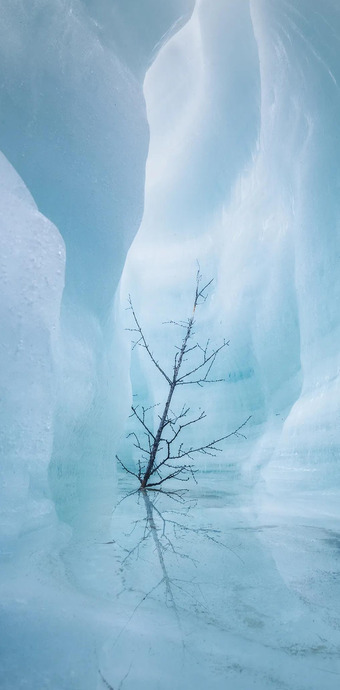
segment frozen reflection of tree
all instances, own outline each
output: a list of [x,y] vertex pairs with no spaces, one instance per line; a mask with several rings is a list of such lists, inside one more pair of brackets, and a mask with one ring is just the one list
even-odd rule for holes
[[[146,525],[150,535],[151,535],[155,545],[155,549],[160,565],[163,577],[162,580],[165,586],[167,600],[171,605],[176,613],[176,617],[178,617],[178,613],[174,596],[173,589],[174,584],[169,576],[166,565],[165,560],[166,544],[171,547],[173,553],[176,553],[175,547],[169,538],[165,534],[165,527],[166,523],[159,510],[155,506],[154,504],[150,499],[148,494],[145,490],[142,495],[145,506],[146,514]],[[162,520],[163,520],[164,526],[162,533],[160,535],[155,520],[154,515],[155,511]]]
[[[191,510],[196,506],[194,502],[186,499],[178,492],[168,495],[164,492],[163,496],[157,495],[152,501],[148,491],[138,492],[138,503],[142,500],[145,510],[145,515],[141,518],[133,521],[131,529],[125,536],[130,540],[136,535],[135,542],[129,548],[120,543],[119,547],[123,554],[120,560],[122,572],[129,568],[129,564],[135,563],[137,568],[139,563],[143,561],[147,547],[153,544],[153,552],[160,567],[161,577],[140,599],[133,611],[129,621],[140,606],[159,589],[164,586],[166,603],[174,612],[180,626],[180,618],[179,614],[180,602],[185,606],[185,602],[194,604],[196,609],[207,611],[199,580],[195,572],[199,574],[199,562],[190,552],[193,545],[198,547],[202,542],[209,542],[217,548],[222,548],[227,550],[236,558],[242,561],[239,555],[220,539],[220,532],[212,527],[192,526]],[[176,509],[162,509],[159,504],[164,497],[180,503]],[[173,575],[173,569],[182,561],[186,561],[189,567],[181,566],[179,576]],[[189,576],[185,576],[186,571],[190,572]],[[130,496],[130,500],[134,500],[135,496]]]
[[[99,668],[98,671],[101,680],[104,686],[108,690],[115,690],[115,688],[109,683],[100,670]],[[125,681],[128,677],[132,667],[132,661],[127,672],[120,682],[117,688],[117,690],[123,690],[123,685]]]
[[[225,543],[220,531],[209,524],[202,526],[197,508],[197,502],[188,498],[184,491],[156,493],[137,489],[118,502],[115,511],[115,530],[118,538],[104,543],[114,551],[123,587],[117,587],[116,596],[124,601],[124,623],[116,629],[112,649],[124,649],[131,631],[138,630],[138,621],[133,622],[139,610],[144,609],[142,620],[153,614],[156,604],[160,621],[166,621],[173,633],[183,664],[187,654],[188,614],[192,613],[213,621],[215,614],[206,586],[204,574],[207,552],[204,543],[208,549],[208,562],[214,562],[214,550],[223,550],[243,562],[238,553]],[[106,673],[99,670],[102,686],[114,690],[126,687],[123,672],[118,682],[111,684]],[[131,661],[130,669],[136,662],[135,653],[125,661]],[[121,518],[124,528],[118,527]],[[207,584],[214,587],[213,580]],[[126,605],[128,601],[128,616]]]

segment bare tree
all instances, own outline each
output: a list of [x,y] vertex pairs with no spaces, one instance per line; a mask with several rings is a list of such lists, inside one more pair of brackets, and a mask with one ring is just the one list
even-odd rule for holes
[[[237,428],[230,432],[200,445],[187,446],[182,440],[184,430],[206,418],[206,414],[203,410],[198,416],[191,416],[190,406],[184,405],[177,413],[173,411],[171,406],[176,388],[189,385],[202,387],[207,384],[225,380],[212,377],[212,370],[217,357],[222,350],[230,344],[225,339],[219,347],[211,350],[209,338],[204,346],[194,340],[195,334],[194,327],[197,308],[206,301],[209,288],[212,280],[202,286],[202,277],[199,269],[196,276],[196,284],[192,312],[189,318],[184,321],[169,321],[184,330],[184,335],[175,352],[171,374],[167,373],[154,356],[146,339],[129,295],[129,307],[132,313],[134,325],[130,330],[137,335],[132,347],[143,347],[152,363],[166,381],[169,389],[162,412],[154,429],[149,420],[151,408],[133,405],[131,417],[136,418],[140,431],[129,434],[133,439],[133,445],[139,451],[138,471],[134,472],[126,466],[117,455],[116,458],[125,471],[138,479],[141,490],[162,491],[162,485],[172,479],[187,481],[191,478],[195,479],[195,471],[194,458],[199,454],[214,456],[222,450],[219,444],[233,436],[246,438],[242,432],[250,417],[241,423]],[[191,365],[187,365],[188,359],[192,361]]]

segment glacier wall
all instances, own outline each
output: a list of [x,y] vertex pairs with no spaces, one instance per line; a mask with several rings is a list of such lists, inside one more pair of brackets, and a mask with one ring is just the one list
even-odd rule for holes
[[1,428],[0,437],[1,459],[1,492],[0,540],[5,553],[20,534],[23,524],[28,530],[47,525],[53,520],[53,508],[48,487],[48,468],[53,442],[53,419],[56,396],[56,379],[55,362],[58,343],[61,298],[64,284],[65,249],[63,241],[56,227],[39,212],[31,195],[14,169],[1,153],[0,162],[0,190],[1,206],[0,229],[1,265],[1,387],[0,406]]
[[[262,110],[265,115],[261,145],[263,162],[287,213],[293,266],[292,279],[295,295],[295,316],[300,344],[295,367],[301,362],[301,393],[293,399],[293,407],[285,422],[275,455],[266,474],[267,481],[276,494],[294,492],[297,497],[295,511],[301,515],[312,512],[313,516],[336,518],[338,513],[339,468],[336,459],[338,445],[337,420],[339,413],[338,391],[339,381],[339,354],[337,345],[339,322],[337,305],[339,286],[338,258],[339,254],[339,202],[338,198],[339,154],[338,126],[340,65],[337,41],[340,18],[338,4],[330,2],[325,5],[303,2],[297,4],[279,3],[275,11],[266,3],[253,4],[253,17],[263,75]],[[279,360],[293,358],[289,327],[276,350],[284,351]],[[271,43],[263,38],[270,31],[274,39]],[[280,292],[284,292],[286,273]]]
[[[1,55],[3,77],[1,93],[2,125],[0,145],[4,153],[25,181],[41,211],[59,227],[67,244],[67,265],[66,294],[103,318],[109,310],[127,250],[141,219],[143,207],[144,169],[148,143],[148,128],[142,91],[142,76],[152,57],[152,52],[163,36],[190,8],[190,0],[172,0],[164,13],[153,13],[154,2],[149,2],[142,13],[135,2],[86,2],[69,0],[43,1],[33,3],[1,1]],[[133,36],[138,27],[138,55],[131,56],[131,44],[137,44]],[[153,28],[146,20],[146,9],[154,16]],[[134,57],[138,63],[139,79],[134,72]]]
[[[45,391],[54,419],[52,433],[53,447],[49,478],[58,515],[70,523],[82,513],[89,515],[87,501],[92,492],[91,484],[101,475],[98,503],[104,486],[112,484],[114,467],[114,441],[128,407],[129,387],[127,373],[119,362],[125,351],[115,334],[114,296],[129,246],[138,228],[143,213],[144,173],[149,137],[142,86],[145,72],[163,42],[184,23],[192,10],[192,0],[170,0],[162,12],[156,12],[154,0],[144,3],[110,1],[41,0],[35,3],[1,0],[0,52],[1,60],[1,115],[0,148],[22,179],[42,214],[57,226],[66,247],[66,272],[61,314],[58,356],[54,358],[54,395],[47,386]],[[32,425],[31,438],[40,438],[41,429]],[[45,460],[47,465],[52,452],[49,447]]]
[[244,468],[247,477],[257,485],[260,515],[266,503],[279,514],[316,515],[336,519],[338,500],[337,426],[339,373],[337,296],[339,288],[339,204],[338,199],[339,159],[337,125],[339,106],[339,59],[337,38],[340,18],[337,2],[295,2],[261,0],[211,3],[201,0],[187,24],[163,49],[146,76],[145,89],[151,137],[147,166],[145,208],[142,225],[129,254],[123,278],[123,299],[138,281],[137,305],[151,338],[163,349],[168,336],[159,334],[159,323],[177,313],[179,298],[188,302],[194,279],[196,259],[208,277],[216,276],[214,295],[202,321],[202,331],[232,340],[222,369],[227,383],[210,391],[203,401],[211,409],[216,424],[233,427],[251,412],[253,425],[251,434],[259,437]]

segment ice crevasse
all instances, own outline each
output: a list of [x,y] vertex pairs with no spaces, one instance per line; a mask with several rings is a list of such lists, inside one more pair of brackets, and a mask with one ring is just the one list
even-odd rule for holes
[[[116,482],[113,458],[129,413],[131,388],[146,381],[142,364],[132,362],[131,379],[129,345],[123,331],[127,293],[131,293],[152,342],[162,350],[167,337],[159,323],[177,314],[178,304],[189,305],[197,260],[206,275],[215,277],[213,292],[203,315],[202,332],[230,339],[224,384],[210,389],[205,402],[211,424],[234,426],[251,413],[248,443],[231,445],[226,459],[233,455],[240,467],[240,505],[246,486],[249,518],[253,526],[271,520],[283,525],[278,540],[263,537],[283,578],[298,588],[303,576],[281,550],[283,540],[293,550],[300,547],[285,530],[288,523],[336,530],[339,518],[339,255],[339,160],[340,9],[337,0],[146,0],[0,0],[0,138],[1,350],[0,445],[2,488],[0,539],[8,576],[5,588],[7,600],[16,600],[14,620],[23,621],[17,611],[20,576],[9,586],[16,563],[32,569],[32,554],[39,552],[45,564],[74,537],[73,545],[101,532],[112,507],[112,492]],[[30,631],[38,594],[27,584],[27,626]],[[90,613],[81,633],[85,650],[99,617]],[[58,596],[44,580],[42,600],[45,611]],[[78,657],[85,687],[95,687],[91,669]],[[157,401],[159,381],[150,375],[147,394]],[[325,587],[310,583],[311,592],[325,605]],[[15,649],[16,625],[8,646]],[[58,636],[58,621],[48,634]],[[83,597],[88,583],[81,580]]]

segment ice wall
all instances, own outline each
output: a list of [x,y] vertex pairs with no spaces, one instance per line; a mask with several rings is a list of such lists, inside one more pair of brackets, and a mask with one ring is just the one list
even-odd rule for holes
[[[166,12],[155,13],[152,28],[136,2],[87,2],[64,0],[43,0],[33,3],[1,0],[1,59],[3,74],[1,97],[2,122],[0,146],[27,184],[41,211],[59,227],[67,244],[67,271],[66,294],[102,317],[107,315],[128,247],[140,222],[143,206],[144,171],[148,142],[148,132],[142,88],[142,76],[151,58],[152,51],[165,33],[190,10],[191,2],[174,0],[168,4]],[[134,73],[133,66],[137,61],[139,78]],[[135,49],[135,59],[131,54],[131,42]],[[151,13],[153,3],[146,7]],[[133,37],[138,31],[138,43]]]
[[[157,53],[159,45],[186,20],[192,9],[192,0],[169,0],[163,11],[153,12],[158,3],[118,1],[93,3],[74,0],[0,0],[0,8],[0,208],[0,271],[1,355],[0,409],[1,525],[0,531],[1,575],[1,660],[0,685],[6,690],[16,687],[95,688],[99,681],[94,642],[111,632],[114,611],[104,604],[99,610],[74,588],[72,568],[66,574],[60,548],[75,554],[82,582],[92,573],[89,563],[94,565],[96,583],[100,581],[104,563],[96,570],[94,553],[82,555],[82,537],[99,533],[103,515],[110,520],[114,488],[114,446],[129,406],[129,384],[124,347],[115,331],[114,295],[129,245],[138,227],[143,213],[144,173],[149,137],[142,86],[144,72]],[[73,536],[63,527],[61,520],[73,526]],[[142,8],[153,14],[152,22]]]
[[60,306],[64,281],[65,249],[63,241],[56,227],[39,212],[31,195],[18,175],[2,154],[0,154],[0,234],[1,300],[0,304],[1,324],[0,450],[1,456],[1,496],[0,537],[1,551],[10,551],[24,525],[27,530],[49,525],[55,518],[48,488],[47,474],[53,440],[53,418],[56,395],[56,381],[55,362],[59,331]]
[[[100,475],[105,486],[112,484],[114,440],[128,406],[128,377],[118,360],[125,355],[115,335],[113,300],[128,248],[139,226],[143,211],[145,164],[149,137],[142,86],[145,71],[154,58],[161,44],[186,21],[193,7],[192,0],[170,0],[160,12],[153,0],[144,3],[119,1],[43,0],[28,2],[1,0],[0,47],[1,73],[0,105],[2,114],[0,148],[26,184],[41,213],[58,227],[66,246],[66,276],[62,307],[59,354],[57,364],[57,411],[55,417],[50,481],[58,513],[65,520],[74,521],[84,505],[93,491],[92,485]],[[102,486],[98,486],[99,504]]]
[[[239,470],[238,487],[240,505],[254,529],[269,525],[277,527],[261,533],[261,543],[273,559],[280,578],[328,625],[339,606],[336,584],[339,513],[339,315],[338,304],[339,282],[339,56],[340,14],[338,2],[266,0],[211,2],[200,0],[188,24],[164,48],[146,76],[145,90],[151,137],[147,168],[145,209],[142,226],[129,253],[122,282],[122,301],[128,291],[135,295],[135,303],[157,356],[167,363],[170,335],[161,325],[164,320],[188,315],[197,258],[206,277],[215,276],[213,296],[203,315],[199,333],[216,339],[230,337],[230,346],[216,373],[226,378],[225,383],[187,397],[187,401],[207,410],[207,425],[201,431],[203,437],[233,428],[250,413],[249,443],[227,445],[223,461]],[[151,403],[163,398],[156,371],[152,376],[141,359],[133,364],[132,379],[136,392],[149,381]]]
[[[332,520],[338,513],[337,432],[339,364],[337,343],[339,272],[339,206],[338,197],[339,159],[337,125],[339,109],[339,9],[337,3],[269,1],[211,2],[199,1],[189,23],[164,48],[147,75],[145,89],[151,138],[147,169],[144,221],[128,257],[123,285],[123,296],[137,281],[141,287],[136,298],[143,320],[161,352],[169,336],[158,335],[160,322],[187,308],[197,258],[206,274],[216,276],[216,287],[202,324],[202,331],[232,340],[222,370],[227,382],[203,398],[218,426],[229,424],[232,428],[247,412],[252,414],[253,430],[260,437],[245,471],[260,493],[258,509],[261,515],[265,505],[284,515],[323,515]],[[152,388],[157,399],[157,383],[155,378]]]
[[[339,356],[338,345],[339,314],[337,306],[339,289],[339,203],[338,196],[339,162],[338,117],[340,103],[338,86],[340,74],[338,39],[340,24],[339,8],[336,2],[321,3],[317,2],[278,3],[275,8],[265,2],[253,3],[252,12],[262,71],[262,164],[266,171],[265,182],[270,178],[276,194],[287,214],[290,251],[294,266],[291,281],[295,294],[295,304],[285,299],[298,330],[299,352],[292,353],[291,328],[276,342],[272,341],[272,352],[279,352],[278,369],[282,361],[294,363],[296,369],[301,362],[301,394],[292,399],[293,407],[285,422],[277,449],[265,475],[269,487],[283,512],[287,496],[293,491],[294,503],[290,510],[298,515],[312,514],[314,518],[334,520],[338,514],[339,469],[336,459],[339,437],[337,427],[339,412]],[[287,274],[281,278],[280,294],[286,293]],[[274,324],[281,321],[276,305]],[[276,217],[271,222],[278,236]]]
[[[149,71],[144,85],[151,136],[147,166],[145,210],[142,225],[130,252],[124,275],[123,294],[129,291],[134,294],[133,285],[138,280],[143,288],[136,296],[136,305],[152,339],[162,338],[159,326],[166,318],[175,318],[180,304],[182,309],[181,318],[189,312],[198,260],[206,277],[216,277],[219,257],[225,250],[227,238],[220,241],[223,208],[230,198],[235,179],[252,158],[257,142],[260,122],[259,101],[259,67],[248,2],[217,2],[212,5],[206,2],[199,2],[189,23],[166,45]],[[203,334],[208,327],[219,338],[232,337],[234,365],[223,363],[230,374],[230,385],[203,397],[203,405],[222,394],[222,406],[213,403],[215,423],[230,426],[244,417],[245,411],[241,398],[247,399],[247,408],[261,405],[253,386],[243,387],[243,392],[230,396],[229,391],[240,378],[247,379],[252,368],[252,354],[245,350],[245,332],[239,347],[237,341],[238,335],[247,328],[245,315],[237,314],[237,333],[230,319],[234,321],[227,304],[222,305],[217,316],[212,313],[213,301],[204,312]],[[167,332],[159,343],[158,350],[167,342],[169,337]],[[240,361],[240,346],[243,350],[241,366]],[[229,324],[225,323],[227,312]]]

